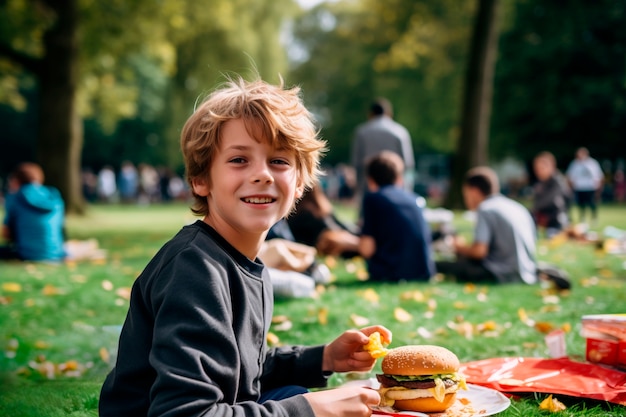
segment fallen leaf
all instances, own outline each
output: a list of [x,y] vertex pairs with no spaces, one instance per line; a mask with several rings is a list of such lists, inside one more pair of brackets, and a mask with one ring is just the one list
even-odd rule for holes
[[402,322],[407,322],[411,320],[412,319],[412,315],[405,310],[400,307],[396,307],[394,310],[394,316],[397,321]]
[[106,363],[109,363],[110,361],[110,354],[107,348],[103,347],[102,346],[99,350],[99,355],[102,361]]
[[350,316],[350,320],[354,326],[359,327],[363,327],[369,324],[370,322],[371,321],[367,318],[356,314],[351,314]]
[[534,326],[536,330],[537,330],[542,333],[548,333],[554,329],[554,325],[548,322],[536,322]]
[[22,287],[21,284],[13,282],[7,282],[2,284],[2,287],[3,291],[17,293],[22,291]]
[[326,325],[328,322],[328,309],[325,307],[323,307],[318,310],[317,316],[319,324],[324,325]]
[[550,411],[551,412],[557,412],[562,411],[566,409],[566,406],[556,398],[553,398],[552,394],[551,394],[541,402],[538,409]]
[[361,292],[361,296],[366,300],[373,304],[378,304],[380,299],[380,297],[376,291],[371,288],[369,288]]
[[65,292],[51,284],[46,284],[42,290],[43,295],[47,296],[51,296],[63,294]]
[[110,291],[113,290],[114,287],[112,282],[108,280],[103,280],[101,284],[102,288],[106,291]]
[[131,290],[131,288],[129,287],[120,287],[122,288],[118,288],[115,293],[116,293],[117,296],[126,300],[130,300]]
[[267,337],[267,343],[271,346],[275,346],[279,344],[280,340],[278,336],[271,332],[268,332]]

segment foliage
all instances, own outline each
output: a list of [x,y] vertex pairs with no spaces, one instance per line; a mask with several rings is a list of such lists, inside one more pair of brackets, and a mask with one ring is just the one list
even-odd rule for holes
[[[25,263],[3,263],[0,281],[0,415],[43,416],[96,416],[99,388],[114,359],[118,331],[127,311],[129,291],[134,279],[163,243],[183,225],[194,220],[186,206],[177,204],[154,206],[92,206],[85,217],[69,217],[68,236],[75,239],[95,238],[108,253],[106,259],[56,265]],[[364,268],[361,259],[343,262],[325,258],[337,279],[314,299],[276,299],[275,318],[281,317],[271,329],[277,343],[315,344],[329,341],[345,329],[370,323],[383,323],[394,332],[392,347],[410,343],[431,343],[444,345],[456,352],[462,361],[510,355],[546,356],[547,352],[543,333],[520,318],[520,307],[532,319],[546,327],[569,329],[566,338],[568,355],[580,359],[584,354],[584,341],[579,333],[581,314],[623,312],[625,269],[623,256],[606,254],[595,249],[595,245],[579,242],[554,242],[542,240],[539,246],[540,258],[559,265],[571,274],[575,285],[571,293],[557,295],[537,286],[464,286],[451,283],[371,283],[359,280]],[[623,414],[623,407],[569,401],[567,413],[571,416],[615,416]],[[544,396],[530,395],[514,402],[502,416],[545,416],[538,408]],[[626,230],[623,205],[600,208],[600,230],[607,224]],[[458,215],[455,222],[459,234],[470,235],[472,224]],[[351,378],[362,378],[368,375],[343,374],[332,377],[330,385],[338,385]],[[346,221],[354,217],[354,210],[343,206],[339,212]]]
[[626,134],[626,32],[623,28],[626,17],[626,2],[606,0],[592,2],[578,1],[557,1],[551,2],[525,0],[517,2],[511,17],[511,29],[502,35],[498,65],[493,118],[493,156],[513,154],[527,161],[542,150],[551,150],[562,163],[572,159],[576,146],[587,146],[596,157],[607,158],[624,157],[622,144]]
[[454,149],[460,99],[460,76],[465,55],[465,39],[468,35],[472,6],[468,3],[423,1],[419,2],[398,0],[392,5],[375,1],[341,2],[320,5],[295,22],[295,43],[304,51],[295,63],[291,76],[303,85],[306,100],[317,115],[323,128],[323,134],[332,146],[328,161],[332,163],[348,160],[354,127],[365,120],[370,102],[377,96],[388,96],[394,105],[395,118],[411,131],[417,152],[435,151],[450,152]]
[[[269,80],[277,81],[279,73],[286,70],[286,57],[280,40],[285,20],[297,11],[294,0],[263,2],[251,0],[214,0],[210,7],[200,2],[159,1],[158,6],[152,1],[140,0],[131,2],[79,0],[79,25],[80,81],[77,107],[86,124],[85,162],[97,169],[105,163],[119,164],[126,158],[135,162],[166,163],[174,169],[178,162],[178,131],[199,97],[219,81],[223,72],[240,72],[252,76],[257,73]],[[1,136],[0,145],[12,152],[0,160],[0,175],[6,174],[15,160],[32,159],[36,120],[32,123],[38,103],[34,99],[37,88],[36,79],[14,61],[15,55],[32,60],[41,57],[43,32],[56,18],[42,1],[9,0],[0,4],[0,86],[0,119],[12,126],[11,135]],[[31,148],[19,144],[30,143]]]

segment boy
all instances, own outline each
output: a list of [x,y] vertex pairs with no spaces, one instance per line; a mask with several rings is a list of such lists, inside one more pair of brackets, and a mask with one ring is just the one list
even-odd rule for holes
[[493,170],[487,167],[477,167],[467,171],[462,190],[466,207],[470,210],[476,210],[477,214],[473,243],[469,245],[458,239],[455,243],[456,261],[441,261],[436,263],[437,272],[456,276],[457,282],[506,283],[522,283],[533,284],[537,282],[537,268],[535,260],[536,232],[535,224],[528,210],[520,204],[500,194],[498,178]]
[[426,281],[435,274],[431,248],[431,231],[423,216],[422,211],[417,202],[418,196],[403,189],[403,181],[404,163],[399,155],[391,151],[383,151],[370,159],[366,166],[367,182],[369,193],[363,197],[363,221],[359,246],[359,251],[363,257],[367,259],[368,269],[371,280],[382,281],[417,280]]
[[43,185],[44,179],[44,174],[40,165],[30,162],[24,162],[17,167],[8,179],[9,189],[5,202],[5,217],[2,230],[3,238],[9,242],[8,246],[0,247],[0,259],[18,259],[32,261],[58,262],[64,259],[66,255],[64,248],[65,205],[60,193],[56,188]]
[[204,219],[185,227],[159,251],[134,284],[128,315],[120,337],[117,365],[104,382],[100,399],[100,415],[120,417],[155,416],[340,416],[344,415],[367,416],[380,398],[376,391],[360,387],[310,392],[300,386],[323,386],[331,372],[371,370],[375,361],[362,348],[371,333],[378,330],[386,341],[391,341],[391,333],[381,325],[345,332],[329,345],[312,347],[295,346],[267,349],[265,342],[272,315],[273,301],[269,276],[256,257],[270,227],[289,212],[305,188],[312,185],[318,174],[319,158],[325,144],[317,138],[310,114],[302,105],[297,88],[285,89],[259,81],[232,80],[209,96],[188,120],[180,134],[188,181],[195,199],[194,212]]

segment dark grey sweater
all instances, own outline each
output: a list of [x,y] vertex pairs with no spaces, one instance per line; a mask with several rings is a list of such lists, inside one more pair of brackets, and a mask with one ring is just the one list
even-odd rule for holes
[[294,384],[309,387],[325,386],[326,381],[321,368],[323,346],[309,347],[284,347],[267,350],[265,342],[273,310],[272,290],[270,280],[261,263],[251,261],[225,241],[217,232],[201,221],[185,227],[157,253],[133,285],[130,306],[120,337],[117,364],[104,382],[100,398],[100,415],[104,417],[173,416],[314,416],[311,407],[301,395],[279,401],[257,404],[261,392],[281,386]]

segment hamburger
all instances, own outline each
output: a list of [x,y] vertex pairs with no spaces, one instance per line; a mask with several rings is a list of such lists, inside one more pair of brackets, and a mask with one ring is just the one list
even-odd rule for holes
[[456,355],[445,347],[430,345],[409,345],[396,348],[389,349],[381,364],[383,374],[376,375],[380,384],[381,406],[391,406],[398,410],[425,412],[441,412],[446,410],[455,402],[457,389],[467,389],[464,378],[457,373],[460,363]]

